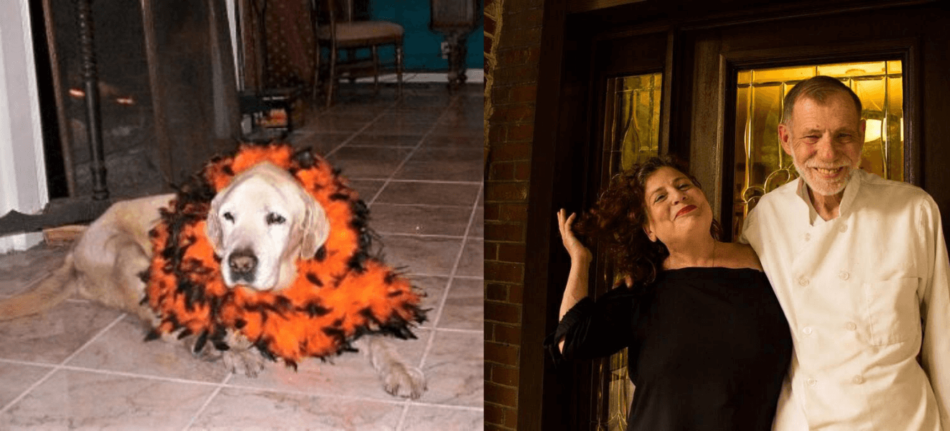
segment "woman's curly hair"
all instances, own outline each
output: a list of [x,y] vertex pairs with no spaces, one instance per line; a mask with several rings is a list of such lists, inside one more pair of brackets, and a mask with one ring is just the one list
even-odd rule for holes
[[[681,163],[669,156],[651,158],[646,161],[612,177],[608,186],[601,194],[594,207],[587,213],[583,214],[575,227],[576,232],[604,244],[608,255],[615,261],[618,273],[631,276],[635,286],[644,286],[652,283],[661,269],[663,261],[670,255],[667,248],[661,241],[651,242],[643,229],[648,221],[645,199],[645,183],[655,172],[664,167],[669,167],[684,173],[700,191],[702,188],[698,180],[684,169]],[[709,230],[714,239],[719,239],[721,232],[721,225],[714,219]]]

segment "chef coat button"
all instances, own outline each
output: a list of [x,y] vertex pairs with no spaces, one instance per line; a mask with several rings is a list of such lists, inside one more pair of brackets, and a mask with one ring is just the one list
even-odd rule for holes
[[808,278],[803,276],[798,281],[799,285],[803,287],[808,285],[809,284],[809,280]]
[[842,233],[846,232],[848,228],[846,224],[842,223],[841,223],[838,228],[839,232],[843,232]]
[[860,384],[864,382],[864,380],[862,376],[858,375],[853,377],[852,382],[855,384]]
[[807,382],[808,385],[811,386],[815,386],[817,383],[818,382],[814,379],[808,379]]
[[805,233],[804,235],[804,239],[805,241],[809,241],[810,239],[810,235],[809,233]]
[[856,328],[856,324],[852,322],[848,322],[845,327],[849,330],[854,331]]
[[839,274],[839,277],[843,280],[847,280],[850,278],[850,274],[849,273],[845,271],[841,271]]
[[812,334],[813,330],[811,327],[805,327],[804,329],[803,327],[803,332],[807,335],[808,335]]

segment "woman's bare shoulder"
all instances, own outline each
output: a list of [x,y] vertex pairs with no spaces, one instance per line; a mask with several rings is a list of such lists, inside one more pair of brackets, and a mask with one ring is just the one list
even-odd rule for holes
[[748,244],[734,243],[725,243],[728,254],[728,260],[731,265],[729,266],[736,268],[745,268],[754,269],[759,271],[763,271],[763,269],[755,251]]

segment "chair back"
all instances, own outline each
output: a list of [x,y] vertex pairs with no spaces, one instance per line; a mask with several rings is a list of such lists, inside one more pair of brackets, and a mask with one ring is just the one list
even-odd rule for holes
[[355,0],[311,0],[312,11],[318,25],[329,25],[346,22],[350,22],[367,18],[365,13],[357,13],[356,9],[357,7]]

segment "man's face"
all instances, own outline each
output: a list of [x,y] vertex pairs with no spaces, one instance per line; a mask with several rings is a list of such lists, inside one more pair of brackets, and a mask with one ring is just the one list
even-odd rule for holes
[[824,104],[805,98],[798,99],[788,125],[780,124],[778,128],[779,136],[784,151],[791,156],[797,170],[814,193],[826,196],[832,196],[843,192],[846,186],[852,170],[857,169],[860,163],[865,131],[865,122],[861,120],[850,97],[844,94],[834,94],[826,99]]

